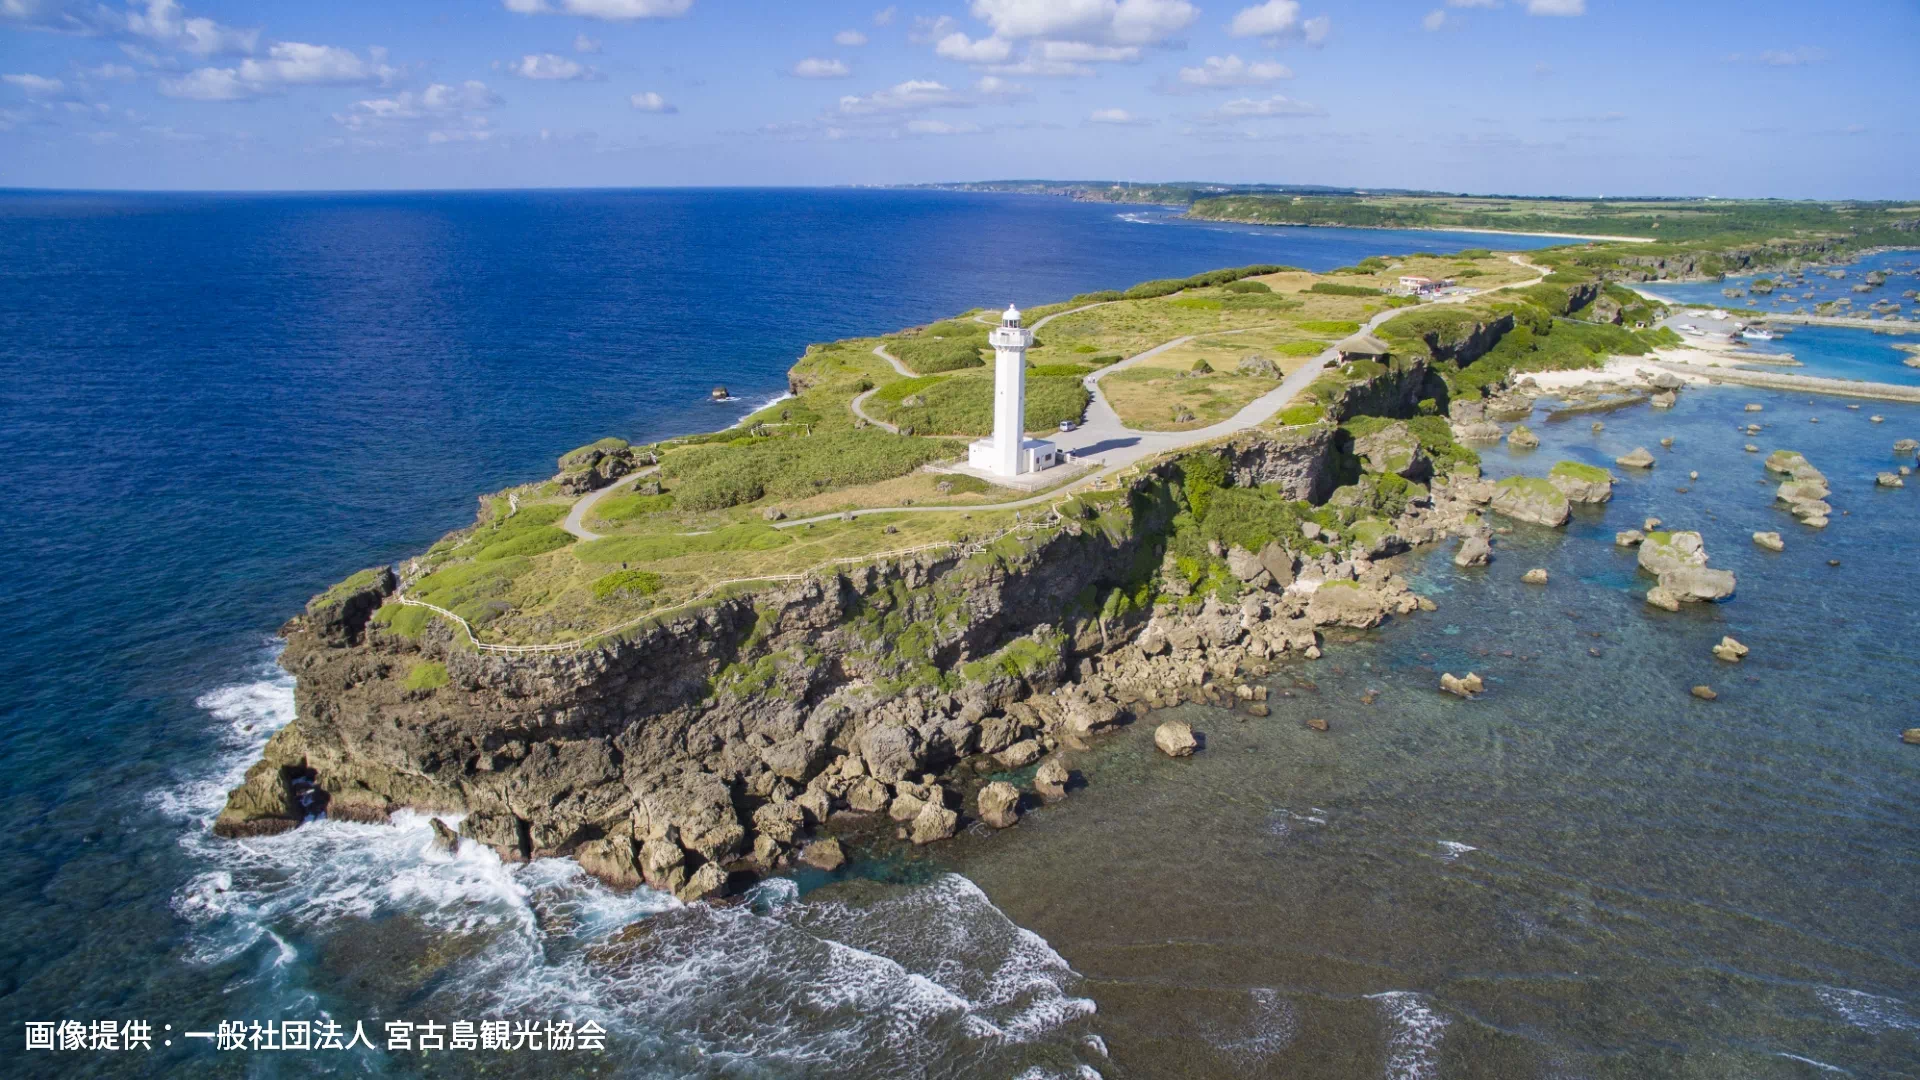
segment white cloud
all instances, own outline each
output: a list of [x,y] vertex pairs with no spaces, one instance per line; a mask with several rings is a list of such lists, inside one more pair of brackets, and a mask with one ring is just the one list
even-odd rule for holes
[[137,72],[132,67],[109,62],[101,64],[95,67],[82,69],[81,74],[89,79],[125,81],[137,78]]
[[930,80],[910,80],[864,96],[844,96],[838,101],[837,111],[844,115],[867,115],[921,111],[929,108],[959,106],[967,104],[962,98],[944,84]]
[[1090,123],[1117,125],[1135,125],[1147,122],[1136,117],[1124,109],[1118,108],[1097,109],[1089,115],[1088,119]]
[[1036,38],[1099,44],[1130,45],[1156,45],[1188,26],[1198,17],[1199,9],[1187,0],[971,0],[970,13],[989,24],[995,37],[1010,39]]
[[1266,3],[1243,9],[1235,15],[1229,27],[1229,33],[1236,37],[1276,37],[1294,30],[1299,20],[1300,4],[1295,0],[1269,0]]
[[[258,29],[238,29],[225,26],[205,17],[186,17],[178,0],[145,0],[144,11],[137,6],[125,14],[125,29],[130,33],[202,57],[220,54],[247,54],[254,51],[260,34]],[[13,7],[19,0],[0,0],[0,7]]]
[[0,81],[18,88],[29,97],[45,97],[55,95],[63,91],[66,86],[61,79],[29,73],[0,75]]
[[598,72],[593,68],[567,57],[552,53],[527,54],[517,62],[511,64],[508,69],[510,73],[522,78],[543,81],[586,81],[598,78]]
[[956,31],[941,38],[935,46],[936,55],[946,59],[979,64],[993,64],[1005,62],[1010,55],[1012,46],[1008,41],[995,37],[984,37],[976,41],[970,40],[965,33]]
[[1501,6],[1501,0],[1447,0],[1448,6],[1456,8],[1485,8],[1489,9]]
[[892,24],[897,13],[897,6],[890,6],[876,12],[872,19],[874,26],[884,27]]
[[455,113],[483,111],[500,104],[501,99],[481,81],[470,80],[458,86],[435,83],[420,92],[405,91],[386,98],[361,100],[355,103],[347,113],[336,115],[335,120],[350,128],[360,129],[377,123],[441,118]]
[[684,14],[691,8],[692,0],[557,0],[503,0],[503,4],[508,10],[523,14],[564,14],[610,21],[628,21],[647,18],[676,17]]
[[1306,44],[1315,47],[1321,46],[1327,40],[1331,33],[1331,16],[1322,15],[1307,19],[1301,25],[1303,34]]
[[831,79],[848,77],[851,73],[847,65],[839,59],[810,58],[799,61],[790,71],[797,77],[813,79]]
[[863,33],[854,29],[847,29],[836,33],[833,40],[838,45],[845,47],[859,47],[868,44],[868,37]]
[[979,133],[983,130],[977,125],[970,122],[955,123],[926,119],[914,119],[905,124],[905,130],[908,134],[919,135],[955,135]]
[[430,144],[489,141],[496,135],[485,112],[500,104],[502,100],[481,81],[470,80],[458,85],[436,83],[419,92],[405,91],[386,97],[356,101],[347,111],[333,115],[334,121],[354,134],[359,145],[380,145],[392,134],[410,130],[412,139],[423,137]]
[[1029,96],[1032,92],[1028,87],[1010,82],[995,75],[987,75],[980,78],[974,85],[975,92],[981,96],[990,98],[1011,99]]
[[374,48],[365,59],[350,50],[338,47],[279,41],[270,47],[267,60],[245,59],[237,67],[196,69],[186,75],[161,81],[160,88],[163,95],[190,100],[213,101],[243,100],[274,93],[288,86],[319,86],[386,85],[401,73],[385,63],[385,50]]
[[1537,16],[1553,16],[1568,17],[1584,15],[1586,9],[1584,0],[1527,0],[1527,14]]
[[1812,47],[1802,47],[1792,50],[1769,50],[1761,52],[1757,58],[1758,62],[1765,65],[1779,67],[1793,67],[1822,62],[1828,57],[1824,49]]
[[1435,9],[1426,15],[1422,21],[1423,28],[1429,32],[1441,30],[1447,23],[1447,12],[1443,9]]
[[1278,95],[1263,99],[1242,98],[1227,102],[1217,112],[1218,116],[1228,118],[1270,117],[1306,117],[1327,115],[1320,106]]
[[573,47],[575,52],[585,54],[597,54],[603,49],[600,40],[590,37],[584,33],[579,33],[574,40]]
[[1198,66],[1180,68],[1178,74],[1179,82],[1186,86],[1202,88],[1233,87],[1259,85],[1293,77],[1293,72],[1283,64],[1272,61],[1245,61],[1237,55],[1231,54],[1225,57],[1208,57]]
[[659,114],[672,114],[678,112],[678,108],[668,102],[657,91],[632,94],[629,101],[632,108],[638,111]]
[[927,44],[936,42],[954,30],[958,24],[952,16],[941,15],[936,17],[916,16],[907,36],[910,44]]

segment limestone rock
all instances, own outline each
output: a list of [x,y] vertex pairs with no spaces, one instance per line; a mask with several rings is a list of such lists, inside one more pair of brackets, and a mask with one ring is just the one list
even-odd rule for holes
[[1017,768],[1028,764],[1037,759],[1044,753],[1044,749],[1036,739],[1025,739],[1010,746],[993,757],[1002,765],[1009,768]]
[[1711,649],[1712,653],[1721,660],[1731,662],[1738,662],[1750,652],[1749,648],[1730,636],[1723,636],[1720,642]]
[[1057,800],[1066,794],[1066,786],[1071,776],[1066,767],[1057,760],[1052,760],[1043,764],[1036,773],[1034,779],[1035,790],[1049,801]]
[[619,835],[585,842],[574,851],[574,859],[584,871],[611,887],[621,889],[633,889],[646,882],[630,836]]
[[1515,476],[1497,481],[1490,507],[1496,512],[1519,521],[1551,527],[1565,526],[1570,517],[1569,499],[1560,488],[1550,481],[1535,477]]
[[1562,461],[1555,464],[1548,474],[1548,481],[1570,501],[1589,503],[1603,503],[1610,500],[1613,492],[1614,477],[1608,470],[1571,461]]
[[1513,449],[1536,449],[1540,444],[1539,437],[1527,425],[1521,424],[1512,429],[1507,436],[1509,447]]
[[1891,488],[1904,488],[1904,481],[1898,473],[1882,471],[1876,475],[1876,486]]
[[686,852],[673,839],[648,839],[640,848],[639,863],[642,878],[649,887],[668,893],[676,893],[685,886],[688,874],[684,867]]
[[1652,469],[1655,465],[1655,459],[1645,447],[1639,447],[1628,453],[1616,458],[1616,463],[1625,467],[1644,469]]
[[1646,535],[1639,529],[1629,529],[1615,533],[1615,546],[1626,547],[1634,547],[1643,543]]
[[828,837],[813,841],[803,848],[799,857],[801,862],[816,869],[830,872],[839,869],[847,861],[843,846],[837,838]]
[[1543,585],[1547,584],[1549,579],[1548,571],[1543,568],[1534,568],[1526,572],[1523,576],[1523,582],[1528,584]]
[[1763,463],[1763,467],[1769,471],[1782,474],[1791,474],[1797,466],[1808,464],[1803,455],[1794,451],[1779,449],[1770,453]]
[[892,800],[892,795],[885,784],[872,777],[862,777],[849,788],[846,799],[850,809],[869,814],[886,808]]
[[[1353,452],[1361,461],[1363,470],[1370,473],[1399,475],[1407,479],[1422,480],[1432,474],[1432,465],[1409,426],[1404,421],[1395,421],[1353,440]],[[1496,425],[1494,439],[1500,437]]]
[[1475,673],[1469,672],[1465,677],[1457,677],[1450,673],[1443,673],[1440,680],[1440,686],[1443,691],[1464,698],[1470,698],[1484,689],[1483,680]]
[[977,808],[980,819],[996,828],[1006,828],[1017,822],[1020,793],[1012,784],[1002,781],[995,781],[982,788],[977,797]]
[[1453,560],[1456,566],[1462,567],[1486,565],[1491,560],[1491,546],[1486,538],[1479,536],[1472,536],[1463,541]]
[[1717,602],[1733,595],[1737,585],[1735,575],[1729,571],[1704,567],[1687,566],[1662,572],[1659,576],[1659,587],[1682,603],[1699,602]]
[[916,846],[950,838],[957,832],[958,814],[933,801],[927,801],[911,823],[909,837]]
[[1066,729],[1073,734],[1083,736],[1107,730],[1119,724],[1123,718],[1123,713],[1119,705],[1103,698],[1097,699],[1075,698],[1068,705],[1065,713]]
[[1167,756],[1176,758],[1190,756],[1194,753],[1198,745],[1190,725],[1181,721],[1168,721],[1161,724],[1156,728],[1154,739],[1156,747]]
[[1902,735],[1902,741],[1907,744],[1912,745],[1920,745],[1920,727],[1906,729]]
[[1649,533],[1639,548],[1637,560],[1640,568],[1657,575],[1676,568],[1706,566],[1708,559],[1701,534],[1694,531],[1656,532]]
[[1672,612],[1678,612],[1680,605],[1680,599],[1663,587],[1656,585],[1647,592],[1645,599],[1648,604]]
[[676,894],[677,898],[686,903],[694,903],[723,893],[727,883],[727,874],[717,863],[707,862],[694,871],[685,884]]
[[1920,440],[1909,438],[1903,438],[1893,443],[1893,451],[1897,454],[1912,454],[1920,451]]
[[438,817],[432,817],[429,821],[432,833],[432,847],[436,850],[450,854],[457,853],[461,840],[460,836],[450,827]]
[[1358,629],[1372,628],[1384,622],[1390,610],[1389,602],[1376,590],[1352,580],[1325,581],[1311,594],[1307,609],[1307,616],[1315,626],[1343,626]]
[[1241,581],[1250,582],[1268,572],[1259,557],[1252,552],[1237,546],[1228,549],[1227,562],[1229,570]]
[[1745,412],[1759,412],[1763,411],[1762,405],[1755,403],[1749,403],[1744,406]]
[[1783,550],[1784,544],[1782,537],[1778,532],[1767,531],[1763,532],[1757,531],[1752,534],[1753,543],[1765,549],[1778,552]]
[[1691,687],[1691,694],[1697,698],[1710,701],[1717,698],[1717,693],[1709,686],[1703,684]]
[[1329,726],[1328,721],[1323,718],[1314,717],[1306,720],[1305,724],[1309,729],[1320,732],[1325,732],[1329,730]]
[[1664,409],[1673,407],[1677,402],[1677,395],[1671,391],[1661,391],[1653,394],[1649,399],[1649,405],[1654,408]]

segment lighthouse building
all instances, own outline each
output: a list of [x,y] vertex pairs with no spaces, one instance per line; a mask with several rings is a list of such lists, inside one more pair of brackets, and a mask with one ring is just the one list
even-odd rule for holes
[[1058,450],[1052,442],[1025,437],[1024,429],[1026,351],[1033,343],[1033,332],[1023,327],[1021,313],[1011,304],[1003,314],[1001,324],[990,332],[989,341],[996,352],[993,437],[977,440],[969,446],[969,466],[1001,476],[1013,477],[1050,468],[1058,462]]

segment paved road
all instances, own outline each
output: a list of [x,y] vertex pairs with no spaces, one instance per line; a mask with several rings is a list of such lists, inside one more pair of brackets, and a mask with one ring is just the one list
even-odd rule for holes
[[582,540],[596,540],[602,538],[601,534],[590,531],[583,524],[592,508],[601,500],[619,489],[632,484],[642,477],[657,472],[659,467],[653,466],[624,476],[605,487],[589,493],[576,501],[568,515],[559,525],[562,529]]

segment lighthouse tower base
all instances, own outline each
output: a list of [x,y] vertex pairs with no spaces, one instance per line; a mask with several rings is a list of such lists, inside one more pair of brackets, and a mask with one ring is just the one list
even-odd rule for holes
[[[1041,439],[1023,438],[1020,446],[1018,474],[1034,473],[1050,468],[1059,463],[1060,455],[1054,443]],[[993,437],[974,440],[969,447],[968,463],[970,467],[989,473],[1000,479],[1011,479],[996,471],[998,461],[997,446]]]

